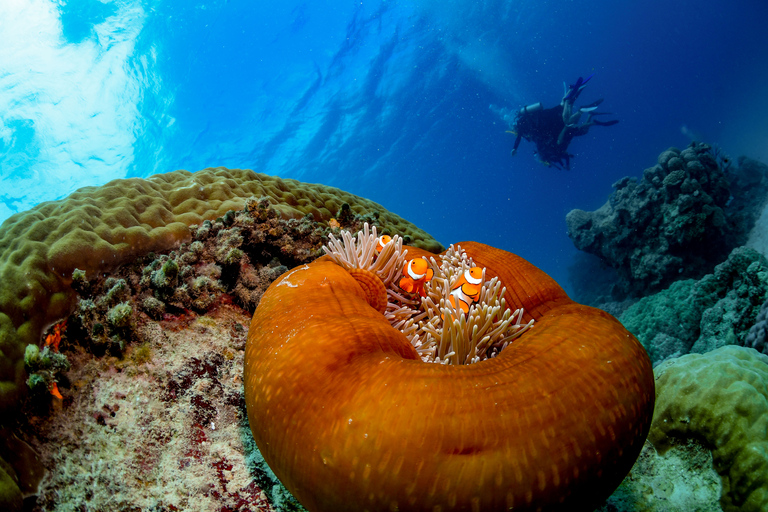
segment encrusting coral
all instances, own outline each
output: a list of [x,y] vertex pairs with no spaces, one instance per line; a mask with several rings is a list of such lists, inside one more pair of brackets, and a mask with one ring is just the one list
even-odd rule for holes
[[705,275],[701,280],[683,280],[673,283],[668,289],[641,299],[622,314],[619,319],[645,346],[654,364],[670,358],[693,352],[703,353],[725,345],[743,345],[751,343],[747,335],[768,295],[768,262],[764,256],[750,248],[740,247],[733,250],[727,260],[716,266],[713,273]]
[[[73,287],[79,294],[71,316],[49,329],[44,350],[28,344],[25,362],[36,393],[23,402],[24,412],[16,421],[17,430],[36,448],[50,472],[39,491],[36,484],[24,493],[35,494],[40,509],[193,510],[268,511],[286,493],[269,471],[243,428],[247,431],[241,379],[246,325],[267,286],[291,266],[316,260],[332,228],[307,218],[283,219],[267,198],[248,198],[243,209],[226,214],[219,219],[191,227],[194,240],[162,254],[151,253],[103,274],[73,270]],[[362,226],[368,217],[349,215],[342,217],[350,230]],[[55,395],[49,385],[57,383],[61,393]],[[109,459],[109,465],[90,462]],[[246,467],[243,458],[255,461]],[[237,250],[237,259],[227,257]]]
[[[383,312],[371,306],[370,282],[363,288],[349,271],[327,258],[293,268],[272,284],[262,298],[251,323],[246,347],[244,382],[248,419],[257,445],[275,474],[308,510],[337,512],[367,510],[590,510],[613,491],[631,467],[645,440],[653,409],[654,385],[650,362],[641,345],[610,314],[572,302],[550,277],[515,255],[481,244],[467,242],[459,244],[490,281],[497,277],[506,289],[502,299],[526,311],[517,324],[536,324],[494,357],[467,365],[427,364],[403,331],[394,328]],[[404,246],[410,257],[437,258],[426,251]],[[454,309],[442,308],[441,314],[460,314]],[[347,251],[349,261],[363,252]]]
[[8,412],[18,404],[19,388],[24,383],[23,354],[27,344],[37,342],[44,327],[67,315],[73,307],[72,272],[77,268],[91,274],[107,271],[154,251],[167,251],[193,238],[189,226],[224,218],[228,211],[240,210],[248,197],[267,197],[280,218],[298,220],[309,214],[313,221],[326,223],[340,212],[348,216],[368,214],[392,232],[407,233],[413,244],[440,251],[440,244],[412,224],[375,203],[335,188],[264,175],[252,171],[218,167],[195,172],[177,171],[150,177],[115,180],[101,187],[84,187],[63,200],[44,203],[28,211],[11,216],[0,226],[0,346],[3,356],[0,366],[0,411]]

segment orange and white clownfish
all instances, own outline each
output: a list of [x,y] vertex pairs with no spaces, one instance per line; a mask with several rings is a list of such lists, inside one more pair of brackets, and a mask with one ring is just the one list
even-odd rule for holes
[[423,257],[418,257],[408,261],[403,269],[403,277],[399,280],[398,285],[401,289],[409,293],[417,293],[421,296],[426,298],[426,293],[424,289],[424,285],[433,278],[434,272],[429,266],[427,260]]
[[452,287],[449,298],[451,305],[456,309],[461,309],[466,315],[469,311],[470,306],[478,302],[482,284],[483,269],[479,267],[468,268]]
[[388,243],[392,241],[392,237],[388,235],[382,235],[377,238],[376,253],[380,254],[384,248]]

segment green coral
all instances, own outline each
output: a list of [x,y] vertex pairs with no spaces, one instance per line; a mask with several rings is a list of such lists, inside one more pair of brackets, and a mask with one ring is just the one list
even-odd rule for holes
[[126,300],[130,294],[130,290],[125,280],[123,279],[117,279],[110,277],[104,282],[104,288],[106,292],[103,297],[103,300],[106,305],[112,305]]
[[692,354],[665,362],[655,369],[656,385],[656,400],[654,416],[648,439],[661,452],[692,439],[700,440],[712,451],[714,467],[722,479],[721,505],[726,512],[760,512],[768,510],[768,437],[768,357],[750,348],[727,346],[702,355]]
[[170,258],[164,262],[159,270],[152,272],[151,277],[152,285],[159,290],[168,290],[176,285],[179,272],[179,265],[174,259]]
[[147,297],[141,302],[141,307],[144,312],[153,319],[158,320],[162,319],[165,312],[165,303],[161,301],[154,297]]
[[240,262],[244,255],[240,248],[243,243],[243,237],[241,228],[236,227],[226,230],[222,230],[217,234],[216,249],[214,254],[214,258],[217,263],[224,265],[232,265]]
[[751,248],[741,247],[733,250],[726,261],[716,267],[713,274],[709,274],[700,280],[685,280],[676,282],[663,291],[640,300],[621,315],[620,320],[644,345],[654,363],[671,357],[694,352],[702,353],[728,344],[742,344],[768,294],[768,260]]
[[72,282],[71,287],[77,292],[82,295],[89,291],[90,285],[87,279],[86,275],[86,271],[75,268],[72,273]]
[[29,376],[27,380],[27,385],[33,393],[42,394],[48,390],[53,383],[58,381],[58,375],[70,369],[70,364],[66,356],[60,353],[51,351],[47,346],[40,350],[36,344],[31,344],[26,347],[24,358],[24,362],[25,368]]
[[129,302],[123,302],[111,308],[107,313],[107,321],[114,330],[121,330],[130,326],[132,320],[133,308]]

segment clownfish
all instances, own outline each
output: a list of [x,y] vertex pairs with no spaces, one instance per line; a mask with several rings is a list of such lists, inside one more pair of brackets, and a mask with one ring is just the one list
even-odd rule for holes
[[450,304],[456,309],[461,309],[466,315],[469,311],[470,306],[478,302],[482,284],[483,269],[479,267],[468,268],[452,287],[449,297]]
[[382,235],[377,238],[376,253],[380,254],[384,248],[388,243],[392,241],[392,237],[388,235]]
[[398,285],[401,289],[409,293],[418,293],[421,297],[426,297],[426,293],[424,289],[424,285],[433,278],[434,272],[429,266],[427,260],[423,257],[418,257],[408,261],[403,270],[403,277],[399,280]]

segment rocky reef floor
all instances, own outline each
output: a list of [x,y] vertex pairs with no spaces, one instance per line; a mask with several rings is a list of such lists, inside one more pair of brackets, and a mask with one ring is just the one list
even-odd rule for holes
[[66,352],[72,368],[66,375],[68,385],[63,400],[53,399],[47,416],[31,409],[26,416],[31,443],[49,471],[43,481],[33,510],[207,511],[274,510],[267,495],[275,483],[253,443],[245,412],[242,381],[242,368],[249,314],[234,304],[223,305],[201,316],[171,317],[161,321],[149,321],[136,330],[140,339],[126,349],[123,359],[108,355],[97,357],[77,345]]

